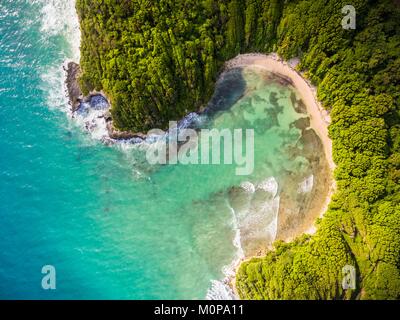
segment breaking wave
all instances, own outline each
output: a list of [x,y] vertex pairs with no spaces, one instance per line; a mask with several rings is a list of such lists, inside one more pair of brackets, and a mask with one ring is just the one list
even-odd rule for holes
[[[247,181],[241,183],[240,187],[248,196],[244,198],[247,203],[241,205],[236,208],[230,202],[228,205],[232,213],[232,225],[235,235],[233,244],[236,249],[236,254],[231,264],[222,268],[224,279],[220,281],[214,280],[211,283],[211,287],[208,292],[206,298],[212,300],[233,300],[238,299],[232,288],[232,284],[238,267],[245,257],[255,254],[252,251],[246,252],[248,245],[255,241],[260,241],[266,246],[272,244],[275,240],[277,235],[280,198],[278,194],[279,190],[279,185],[277,181],[274,177],[270,177],[257,184]],[[258,199],[256,193],[262,193],[262,200]]]

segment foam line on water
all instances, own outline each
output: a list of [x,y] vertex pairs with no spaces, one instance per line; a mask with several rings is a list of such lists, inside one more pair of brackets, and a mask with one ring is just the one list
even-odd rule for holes
[[40,8],[40,29],[42,41],[45,44],[49,43],[55,37],[61,37],[65,39],[67,45],[62,52],[61,59],[64,59],[60,62],[54,62],[54,64],[42,66],[40,71],[42,83],[40,89],[47,93],[47,105],[51,108],[58,108],[68,113],[69,108],[66,93],[65,76],[64,67],[71,61],[79,62],[80,58],[80,47],[81,35],[78,18],[75,7],[76,0],[29,0],[30,4],[36,8],[38,4]]
[[279,186],[277,180],[273,177],[269,177],[271,178],[268,178],[257,185],[257,189],[262,190],[268,192],[272,194],[273,198],[275,198],[278,193]]
[[254,184],[248,181],[244,181],[246,182],[241,183],[240,187],[246,191],[247,192],[253,194],[256,190],[256,188]]
[[227,205],[232,213],[232,227],[235,234],[233,241],[233,244],[236,249],[236,253],[234,258],[231,264],[223,267],[222,271],[225,276],[223,280],[211,280],[211,286],[206,295],[206,299],[211,300],[237,300],[238,298],[234,292],[231,287],[231,283],[235,276],[237,267],[238,267],[245,256],[241,243],[241,232],[239,226],[238,218],[235,210],[231,206],[227,201]]
[[280,204],[280,196],[278,195],[279,187],[278,182],[275,177],[271,177],[266,179],[257,185],[257,190],[262,190],[271,194],[273,199],[265,201],[264,207],[264,211],[272,215],[271,220],[267,226],[265,230],[266,234],[268,234],[270,239],[271,244],[276,239],[277,235]]
[[79,61],[80,57],[80,47],[81,35],[78,17],[75,8],[76,0],[30,0],[30,3],[34,4],[38,3],[42,5],[40,17],[42,17],[41,26],[42,37],[46,39],[53,36],[63,36],[68,42],[71,52],[69,58],[75,61]]

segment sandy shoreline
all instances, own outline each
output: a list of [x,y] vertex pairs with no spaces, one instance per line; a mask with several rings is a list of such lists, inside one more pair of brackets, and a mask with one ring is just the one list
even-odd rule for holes
[[274,54],[265,55],[263,54],[242,54],[244,55],[239,55],[225,64],[225,70],[243,67],[256,67],[288,78],[292,81],[293,85],[298,91],[307,108],[307,112],[310,117],[311,122],[311,126],[316,132],[322,141],[326,158],[331,169],[333,171],[335,167],[332,156],[332,142],[328,134],[328,127],[331,121],[330,117],[327,111],[323,109],[316,96],[316,88],[301,75],[298,71],[294,69],[295,64],[291,64],[282,60],[278,55]]
[[[317,211],[313,215],[317,217],[322,217],[327,210],[333,194],[336,188],[335,182],[333,178],[333,173],[335,166],[332,155],[332,143],[328,133],[328,127],[331,122],[329,114],[322,106],[317,97],[317,91],[315,87],[300,74],[295,68],[298,63],[297,61],[286,62],[276,54],[271,54],[267,55],[261,54],[244,54],[238,56],[230,61],[226,62],[224,71],[236,68],[244,68],[248,67],[255,68],[259,68],[283,77],[289,80],[295,88],[306,107],[308,116],[310,117],[310,128],[314,129],[321,141],[323,147],[328,170],[332,178],[328,179],[326,197],[321,199]],[[316,232],[315,219],[307,225],[307,230],[298,230],[298,236],[304,233],[309,234],[313,234]],[[237,278],[232,278],[230,284],[231,288],[238,298],[235,282]],[[284,235],[283,237],[279,237],[279,239],[288,242],[292,241],[296,237]],[[237,266],[236,272],[243,262],[251,259],[253,257],[245,257]],[[266,252],[272,248],[265,248]]]

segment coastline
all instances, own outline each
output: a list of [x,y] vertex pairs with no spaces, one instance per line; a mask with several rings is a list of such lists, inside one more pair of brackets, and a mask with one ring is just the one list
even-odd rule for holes
[[[306,112],[310,119],[310,124],[309,128],[313,129],[322,143],[324,157],[327,167],[319,170],[321,175],[326,174],[324,184],[325,189],[321,193],[320,199],[313,199],[312,202],[317,202],[308,209],[312,211],[303,225],[295,228],[294,232],[288,233],[283,232],[277,236],[277,240],[281,240],[285,242],[290,242],[302,234],[314,235],[316,231],[315,223],[318,218],[322,218],[328,208],[332,196],[336,189],[336,185],[333,175],[335,167],[332,154],[332,140],[329,138],[328,127],[331,122],[329,114],[322,106],[317,97],[317,89],[300,72],[295,69],[298,64],[298,58],[287,62],[274,53],[268,55],[255,53],[253,54],[245,54],[239,55],[231,60],[226,62],[223,72],[238,68],[259,68],[287,79],[296,90],[304,103],[306,108]],[[238,262],[235,269],[235,275],[243,262],[250,260],[253,258],[264,256],[268,251],[273,250],[272,244],[262,249],[257,255],[245,257]],[[236,275],[230,279],[229,284],[231,289],[237,298],[239,297],[236,287]],[[318,191],[314,194],[318,197]]]
[[[277,75],[294,87],[299,97],[304,103],[306,114],[310,119],[308,128],[313,129],[320,140],[325,158],[323,162],[327,164],[323,169],[317,168],[317,176],[326,176],[326,181],[318,182],[322,189],[312,193],[311,197],[301,210],[307,210],[306,218],[301,217],[301,223],[296,224],[299,218],[293,220],[288,232],[285,225],[278,234],[275,240],[291,241],[302,234],[314,234],[316,230],[315,223],[318,218],[323,216],[327,209],[335,188],[335,184],[332,174],[335,167],[332,156],[332,142],[328,135],[328,127],[330,123],[329,113],[323,109],[316,96],[316,88],[301,75],[295,68],[296,62],[285,62],[275,53],[267,55],[254,53],[239,55],[233,59],[226,62],[220,76],[227,71],[238,68],[259,68]],[[65,71],[67,76],[66,84],[73,118],[82,103],[90,103],[92,97],[101,96],[112,106],[104,92],[91,92],[87,97],[83,96],[78,83],[80,69],[78,64],[70,63]],[[119,132],[113,128],[111,116],[107,108],[100,116],[96,116],[96,121],[105,121],[105,130],[107,134],[101,141],[113,144],[118,141],[126,142],[134,138],[133,143],[146,141],[146,135],[126,132]],[[223,281],[228,285],[234,294],[235,298],[239,298],[235,284],[237,272],[243,262],[256,257],[264,256],[268,251],[273,250],[272,243],[264,246],[254,254],[250,254],[234,262],[233,274]],[[278,221],[283,220],[290,220],[291,216],[285,211],[287,206],[290,206],[290,199],[284,200],[282,196]]]
[[[375,7],[375,4],[373,6],[364,8],[362,15],[370,16],[378,15],[378,13],[385,16],[384,21],[377,19],[371,22],[372,23],[364,26],[360,30],[357,24],[357,30],[352,33],[356,36],[360,34],[366,35],[361,42],[349,43],[349,42],[328,42],[324,44],[324,47],[328,51],[340,55],[343,59],[333,61],[333,65],[339,72],[335,73],[332,81],[332,77],[325,77],[325,82],[328,82],[328,88],[329,89],[329,82],[337,84],[339,89],[329,95],[329,90],[327,100],[335,100],[338,96],[340,101],[340,97],[346,94],[346,88],[348,89],[350,87],[354,89],[354,96],[346,96],[349,104],[355,103],[353,100],[357,97],[358,93],[365,94],[365,88],[371,86],[376,86],[378,89],[374,91],[378,91],[384,94],[389,100],[393,95],[395,96],[395,86],[389,86],[390,82],[392,80],[395,82],[390,75],[390,71],[394,69],[389,67],[393,67],[391,56],[381,55],[382,61],[377,65],[368,64],[368,59],[361,59],[363,63],[358,64],[354,68],[348,67],[355,65],[352,63],[354,59],[352,59],[351,52],[349,53],[349,47],[355,50],[358,50],[357,52],[364,52],[379,45],[381,48],[386,48],[385,41],[378,41],[378,44],[376,39],[376,34],[374,34],[379,32],[384,35],[378,39],[386,38],[391,40],[386,42],[392,44],[396,42],[393,35],[396,34],[396,25],[390,22],[396,17],[396,10],[388,4],[384,6],[382,4],[377,3]],[[265,292],[265,297],[267,297],[268,292],[275,292],[275,296],[281,296],[281,291],[283,292],[279,279],[282,276],[290,275],[290,278],[298,280],[298,277],[310,275],[304,283],[304,288],[306,289],[301,292],[297,292],[288,298],[307,299],[312,296],[315,291],[310,290],[316,287],[322,288],[321,290],[329,289],[329,281],[337,280],[340,290],[340,275],[339,278],[331,276],[335,274],[335,270],[332,270],[329,265],[329,268],[323,263],[332,256],[344,257],[349,261],[354,263],[357,267],[358,260],[362,260],[365,255],[369,256],[370,252],[364,252],[362,249],[362,243],[356,241],[358,238],[354,238],[354,232],[351,231],[352,224],[350,223],[347,225],[348,229],[340,225],[340,221],[337,223],[339,226],[331,226],[340,228],[339,233],[346,235],[347,233],[350,235],[350,238],[346,237],[344,242],[344,249],[340,250],[342,247],[335,245],[335,243],[330,241],[334,241],[336,239],[333,237],[331,239],[329,236],[329,233],[324,230],[321,230],[326,228],[318,227],[319,223],[316,223],[317,220],[315,219],[311,221],[309,216],[307,220],[301,221],[305,223],[310,227],[305,231],[298,228],[299,233],[304,235],[317,233],[317,236],[314,236],[313,238],[312,248],[314,247],[321,251],[317,256],[316,255],[312,256],[314,258],[315,256],[317,261],[314,262],[313,259],[311,264],[309,264],[311,267],[293,269],[293,272],[286,272],[286,269],[283,268],[290,265],[290,260],[281,259],[284,262],[284,267],[278,269],[285,270],[285,272],[276,273],[277,278],[275,280],[272,278],[273,281],[267,281],[266,279],[272,280],[270,276],[265,276],[266,272],[263,278],[259,268],[253,268],[253,274],[250,271],[251,268],[243,268],[243,264],[241,269],[244,272],[236,273],[236,279],[235,274],[230,275],[233,285],[229,287],[233,288],[235,291],[237,285],[240,293],[245,297],[256,298],[257,293]],[[325,225],[326,220],[331,213],[335,213],[330,211],[335,211],[337,208],[343,208],[345,212],[351,218],[353,211],[357,214],[357,211],[354,211],[354,208],[346,206],[346,200],[338,197],[338,193],[332,198],[332,196],[336,190],[336,180],[330,175],[336,167],[332,158],[332,142],[329,147],[329,142],[324,139],[324,137],[328,137],[328,140],[330,140],[328,135],[326,135],[322,131],[324,131],[322,127],[322,131],[318,127],[325,123],[327,128],[329,126],[330,122],[329,112],[325,111],[317,99],[316,88],[308,81],[309,72],[312,74],[314,74],[320,70],[318,68],[320,66],[322,68],[322,66],[329,68],[332,67],[332,63],[328,58],[330,57],[329,55],[327,57],[319,55],[320,61],[322,63],[306,64],[310,67],[309,72],[300,72],[300,68],[297,67],[300,60],[297,58],[289,59],[285,61],[275,54],[265,55],[264,54],[256,54],[256,52],[270,52],[270,49],[266,49],[265,48],[277,48],[277,46],[272,42],[270,35],[260,32],[260,25],[256,25],[255,27],[253,22],[251,33],[249,39],[246,38],[246,40],[250,40],[246,42],[248,48],[257,48],[257,50],[252,50],[255,53],[248,56],[253,56],[252,59],[257,59],[258,61],[243,68],[254,67],[256,72],[259,67],[260,74],[263,70],[270,70],[271,65],[266,66],[269,62],[265,62],[265,58],[274,59],[275,62],[280,62],[282,64],[288,66],[291,70],[299,75],[306,84],[308,84],[312,94],[314,96],[314,101],[305,103],[303,111],[307,108],[307,114],[310,115],[308,126],[318,131],[318,136],[323,142],[320,146],[318,153],[326,153],[326,158],[323,161],[325,164],[323,165],[327,168],[329,163],[329,167],[330,169],[326,170],[327,176],[325,180],[327,181],[326,185],[329,191],[327,195],[325,190],[325,188],[321,188],[321,192],[319,188],[314,186],[314,190],[318,190],[316,192],[321,194],[318,195],[312,201],[318,202],[319,210],[315,209],[315,213],[318,213],[319,217],[325,216],[322,225]],[[286,4],[275,8],[266,7],[262,8],[265,15],[271,15],[273,22],[272,27],[275,27],[275,38],[278,38],[283,43],[287,44],[287,46],[280,47],[286,53],[295,52],[295,48],[292,48],[293,43],[291,43],[290,35],[293,35],[299,27],[308,25],[303,32],[310,34],[310,37],[299,37],[298,46],[305,50],[305,52],[310,52],[306,50],[309,43],[316,43],[318,39],[325,39],[324,37],[328,34],[329,28],[323,30],[320,33],[313,31],[313,24],[307,22],[319,23],[319,25],[330,26],[329,21],[329,11],[335,11],[334,5],[327,5],[326,3],[311,3],[303,6],[301,3],[289,4],[290,10],[286,10]],[[82,24],[79,18],[75,19],[75,16],[77,16],[77,10],[83,19],[84,10],[79,11],[78,8],[75,8],[76,5],[76,0],[67,3],[73,3],[72,10],[65,10],[65,6],[63,4],[59,5],[59,1],[57,0],[50,3],[43,3],[44,10],[41,10],[42,25],[40,30],[42,34],[40,37],[40,44],[47,44],[48,38],[57,35],[57,44],[62,42],[63,46],[65,41],[59,41],[60,35],[64,37],[67,42],[72,42],[70,50],[63,49],[57,56],[59,58],[66,55],[74,61],[79,61],[80,48],[79,47],[80,41],[75,41],[78,36],[77,32],[71,32],[72,29],[70,29],[70,13],[73,12],[72,16],[73,22],[78,21],[78,30],[80,34],[79,24]],[[91,134],[88,129],[88,122],[86,121],[87,119],[82,119],[78,114],[76,119],[73,119],[75,115],[69,111],[73,111],[74,107],[71,108],[65,104],[61,105],[60,101],[65,102],[66,99],[61,98],[60,90],[65,88],[63,83],[62,71],[60,67],[60,62],[58,61],[55,66],[46,67],[47,70],[40,70],[43,85],[40,86],[40,90],[48,94],[46,104],[53,109],[57,108],[58,111],[59,106],[61,108],[63,113],[68,114],[72,119],[68,119],[68,131],[63,143],[69,142],[70,139],[73,142],[75,141],[69,138],[75,138],[75,134],[72,137],[71,132],[74,132],[71,129],[75,129],[77,127],[77,124],[83,128],[86,126],[86,130]],[[360,205],[363,205],[365,201],[367,209],[365,214],[368,217],[374,214],[373,213],[379,208],[379,204],[384,202],[389,204],[389,207],[393,199],[390,196],[391,189],[388,191],[381,186],[386,186],[387,183],[390,187],[393,176],[390,175],[382,175],[382,183],[379,184],[380,187],[376,189],[371,189],[371,196],[367,195],[364,197],[364,194],[362,194],[363,197],[358,197],[361,204]],[[396,283],[389,281],[390,286],[384,287],[378,276],[369,277],[367,285],[363,282],[357,287],[356,293],[351,295],[351,299],[365,297],[374,298],[378,293],[382,298],[390,297],[390,295],[395,295]],[[89,17],[92,16],[93,19],[86,21],[85,26],[89,26],[86,28],[83,36],[92,35],[93,36],[93,29],[100,29],[102,27],[101,20],[97,24],[95,19],[99,18],[99,15],[103,15],[103,12],[97,12],[97,16],[95,17],[96,12],[93,12],[92,8],[88,4],[88,9],[84,15]],[[380,252],[377,253],[377,263],[372,266],[366,265],[357,269],[361,275],[357,278],[364,279],[365,273],[367,276],[371,274],[371,271],[374,271],[374,268],[379,267],[383,270],[384,267],[384,271],[389,268],[396,270],[396,265],[392,263],[382,264],[380,259]],[[253,262],[254,260],[262,260],[262,268],[267,268],[266,270],[269,270],[268,262],[267,264],[265,258],[256,258],[263,254],[264,257],[266,251],[268,255],[274,254],[274,249],[270,242],[265,242],[265,249],[261,252],[261,250],[255,254],[248,254],[248,258],[241,259],[242,262],[252,259],[252,262],[249,263],[253,266],[257,265]],[[359,191],[360,187],[362,189],[369,188],[369,183],[371,183],[377,179],[374,176],[375,171],[368,172],[365,170],[361,172],[363,179],[357,188],[353,190],[349,190],[351,196],[355,195],[356,199],[360,192],[364,190]],[[102,123],[104,118],[109,127],[107,126],[108,137],[104,139],[101,135],[99,139],[103,144],[112,146],[114,144],[114,140],[111,139],[113,130],[110,130],[110,128],[113,129],[111,116],[108,117],[109,113],[102,115],[93,120],[95,120]],[[375,145],[368,135],[370,132],[367,130],[362,130],[364,127],[369,128],[369,123],[360,123],[359,117],[353,117],[351,124],[360,124],[360,134],[358,138],[360,139],[365,139],[365,141],[370,142],[371,145]],[[341,77],[342,74],[354,74],[356,72],[371,75],[370,77],[367,77],[366,81],[363,82],[360,84],[360,81],[357,82],[357,77],[349,79],[349,77],[345,77],[344,81]],[[122,138],[119,141],[117,135],[115,143],[119,149],[123,149],[122,143],[130,144],[131,143],[130,139],[126,139],[126,141]],[[345,149],[351,148],[354,144],[347,145],[345,138],[342,142],[339,138],[334,144],[336,150],[337,144],[343,144]],[[292,250],[296,261],[303,259],[302,250]],[[253,18],[253,12],[250,12],[246,17],[240,12],[238,13],[239,18],[251,21]],[[283,67],[278,67],[281,70],[276,72],[277,76],[281,75],[284,82],[292,82],[290,77],[285,78],[282,73]],[[290,14],[291,11],[299,13],[297,18],[291,20],[294,22],[287,25],[287,18],[293,18]],[[378,146],[376,149],[373,149],[372,155],[380,155],[378,147],[383,147],[387,145],[383,143],[377,143]],[[274,238],[279,241],[279,236],[284,237],[285,241],[292,241],[295,237],[287,235],[279,235]],[[373,111],[377,110],[370,110],[372,114],[368,113],[368,116],[371,116],[379,120],[383,119],[385,117],[379,113],[376,117]],[[316,110],[311,107],[311,104],[317,104],[319,113],[317,117],[312,116],[312,112]],[[81,155],[87,155],[81,151],[85,151],[86,145],[80,147],[77,160],[82,159]],[[29,26],[31,26],[33,31],[35,29],[38,19],[32,19],[32,21],[29,20]],[[320,15],[318,19],[315,19],[315,14],[313,18],[313,12],[323,11],[327,15]],[[231,26],[234,34],[238,30],[243,31],[240,25]],[[290,205],[287,202],[291,200],[287,198],[281,200],[280,206]],[[379,78],[378,81],[370,82],[368,80],[373,76],[378,74]],[[368,219],[360,222],[362,226],[370,224],[377,221],[368,221]],[[257,279],[263,279],[266,280],[264,285],[263,280],[259,286],[252,280]],[[335,160],[348,156],[347,154],[337,155],[335,154]],[[281,31],[280,28],[283,25],[288,28],[288,32],[278,32]],[[372,101],[374,97],[371,92],[367,92],[367,98],[371,97],[371,103],[376,101]],[[13,64],[13,67],[15,67],[15,76],[17,76],[18,67],[21,64]],[[361,153],[370,146],[368,145],[365,147],[365,144],[359,148]],[[338,130],[342,130],[344,126],[339,123],[337,124],[335,122],[335,128],[338,125]],[[395,227],[386,229],[387,233],[394,232],[395,235]],[[294,125],[298,129],[303,129],[299,127],[305,124],[300,122]],[[343,295],[334,297],[337,298],[344,298],[346,299],[350,297],[349,295]],[[147,17],[140,16],[137,20],[139,21],[143,18],[142,22],[146,22]],[[352,176],[350,173],[350,179],[347,172],[344,170],[344,176],[351,180]],[[213,75],[219,75],[223,70],[215,70],[215,73]],[[319,282],[317,284],[310,280],[323,279],[324,280]],[[300,91],[303,96],[308,95],[308,91]],[[209,207],[210,208],[210,202],[204,202],[206,208]],[[21,63],[22,66],[30,66],[30,62],[27,63]],[[219,67],[225,62],[222,60],[218,61]],[[35,2],[31,4],[38,5],[39,4],[42,5],[42,0],[37,3]],[[234,266],[240,266],[240,262],[235,261]],[[346,78],[347,80],[348,87],[340,88],[340,86],[346,85]],[[304,210],[303,202],[299,207],[300,210]],[[373,241],[375,234],[368,235]],[[151,57],[151,54],[143,55],[144,58]],[[106,35],[106,40],[107,40],[107,28],[103,28]],[[274,262],[270,269],[278,270],[274,266]],[[71,50],[76,58],[71,58]],[[318,97],[321,97],[321,101],[324,101],[319,91]],[[254,38],[254,34],[261,36],[256,39]],[[231,46],[227,46],[227,51],[229,53]],[[129,59],[130,52],[124,57]],[[342,267],[338,262],[335,267]],[[170,79],[174,79],[174,73],[172,73],[172,77],[169,77]],[[154,63],[156,70],[160,68]],[[15,35],[15,39],[19,39],[16,36],[18,34],[10,33]],[[324,104],[330,110],[329,102],[327,105]],[[376,286],[368,285],[375,282]],[[10,11],[12,14],[16,12],[12,9]],[[93,144],[89,137],[89,141],[91,146]],[[90,21],[94,23],[91,26],[88,22]],[[348,171],[353,168],[344,168]],[[296,180],[293,184],[295,187],[297,182]],[[224,35],[224,30],[221,32],[222,36]],[[15,58],[23,58],[24,55]],[[384,79],[383,84],[379,80]],[[139,143],[144,139],[138,139]],[[203,229],[199,233],[205,233]],[[134,12],[135,17],[133,19],[136,19],[136,12]],[[94,41],[94,47],[96,47],[96,42]],[[296,91],[296,94],[293,94],[293,96],[298,96]],[[389,215],[393,210],[387,212]],[[326,242],[324,237],[328,236]],[[390,182],[384,183],[387,179]],[[265,288],[269,288],[268,291],[265,291]],[[75,55],[76,51],[78,51],[78,55]],[[392,127],[389,125],[388,131]],[[29,94],[21,95],[24,97]],[[145,290],[146,295],[149,291]],[[32,23],[33,20],[35,25],[33,26]],[[279,254],[279,257],[285,256]],[[378,292],[377,289],[383,289]],[[195,60],[194,65],[197,67]],[[185,73],[182,74],[184,79]],[[397,0],[395,1],[397,4],[399,1]],[[8,16],[8,12],[6,13],[6,17]],[[385,245],[381,251],[385,249]],[[294,288],[296,287],[296,283],[294,284]],[[18,17],[13,17],[17,20]],[[240,44],[236,43],[237,47]],[[48,46],[53,49],[53,46]],[[318,185],[323,179],[318,182]],[[283,184],[282,187],[287,187]],[[333,202],[330,201],[333,199],[335,200]],[[349,246],[346,246],[348,241]],[[290,293],[290,290],[285,291]],[[107,99],[104,94],[103,97]],[[286,150],[283,148],[279,150]],[[157,55],[156,57],[161,56],[161,55]],[[220,10],[223,15],[223,11]],[[275,11],[278,13],[275,15]],[[257,19],[257,13],[256,13],[256,19]],[[59,17],[62,16],[62,20]],[[22,50],[23,48],[17,48]],[[212,91],[212,85],[210,92]],[[338,110],[343,113],[342,110]],[[85,137],[85,143],[87,139]],[[285,177],[285,183],[287,182]],[[356,297],[355,294],[359,294]],[[87,43],[88,46],[90,41]],[[5,91],[6,94],[9,92]],[[332,209],[328,210],[329,207]],[[84,48],[82,48],[82,53]],[[150,74],[150,79],[152,75]],[[305,102],[307,98],[304,99]],[[90,99],[88,104],[90,104]],[[68,154],[73,154],[72,152]],[[370,205],[372,203],[374,206]],[[240,230],[239,230],[239,235],[240,235]],[[99,44],[101,41],[98,41]],[[104,45],[107,47],[107,44]],[[90,51],[87,52],[90,54]],[[166,52],[169,54],[169,51]],[[192,56],[189,59],[193,58]],[[212,58],[215,58],[213,55]],[[48,59],[49,62],[51,59]],[[106,130],[103,130],[104,133]],[[27,144],[30,147],[30,144]],[[392,152],[389,152],[392,155]],[[70,164],[72,161],[69,161]],[[319,171],[322,173],[322,170]]]

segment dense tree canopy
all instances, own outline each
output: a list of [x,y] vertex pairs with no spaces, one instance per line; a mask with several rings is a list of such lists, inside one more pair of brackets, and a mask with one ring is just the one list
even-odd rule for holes
[[[348,1],[334,0],[158,0],[78,0],[77,5],[82,31],[82,67],[81,86],[86,93],[93,89],[104,90],[111,99],[113,119],[118,129],[140,131],[155,127],[165,127],[169,120],[178,119],[190,111],[197,110],[206,104],[213,92],[215,81],[224,62],[239,53],[276,51],[285,58],[301,57],[300,68],[318,88],[318,96],[326,108],[331,110],[332,122],[330,133],[334,146],[334,159],[337,165],[335,173],[338,189],[324,218],[318,222],[318,232],[313,236],[303,236],[292,243],[276,243],[275,250],[262,257],[243,263],[237,275],[237,288],[242,298],[265,299],[400,298],[400,33],[400,9],[394,0],[357,0],[351,1],[357,12],[357,29],[343,30],[341,23],[343,16],[341,9]],[[342,291],[342,268],[346,265],[356,266],[358,278],[356,290]]]
[[250,51],[266,51],[273,48],[276,41],[274,35],[281,14],[282,4],[277,0],[270,1],[210,0],[168,0],[154,1],[132,0],[78,0],[77,7],[81,22],[83,40],[81,65],[83,72],[81,79],[82,90],[86,93],[94,89],[104,90],[112,101],[112,114],[117,128],[125,130],[140,131],[156,127],[164,128],[171,119],[179,119],[187,113],[199,109],[207,103],[213,93],[215,80],[224,62],[241,52]]

